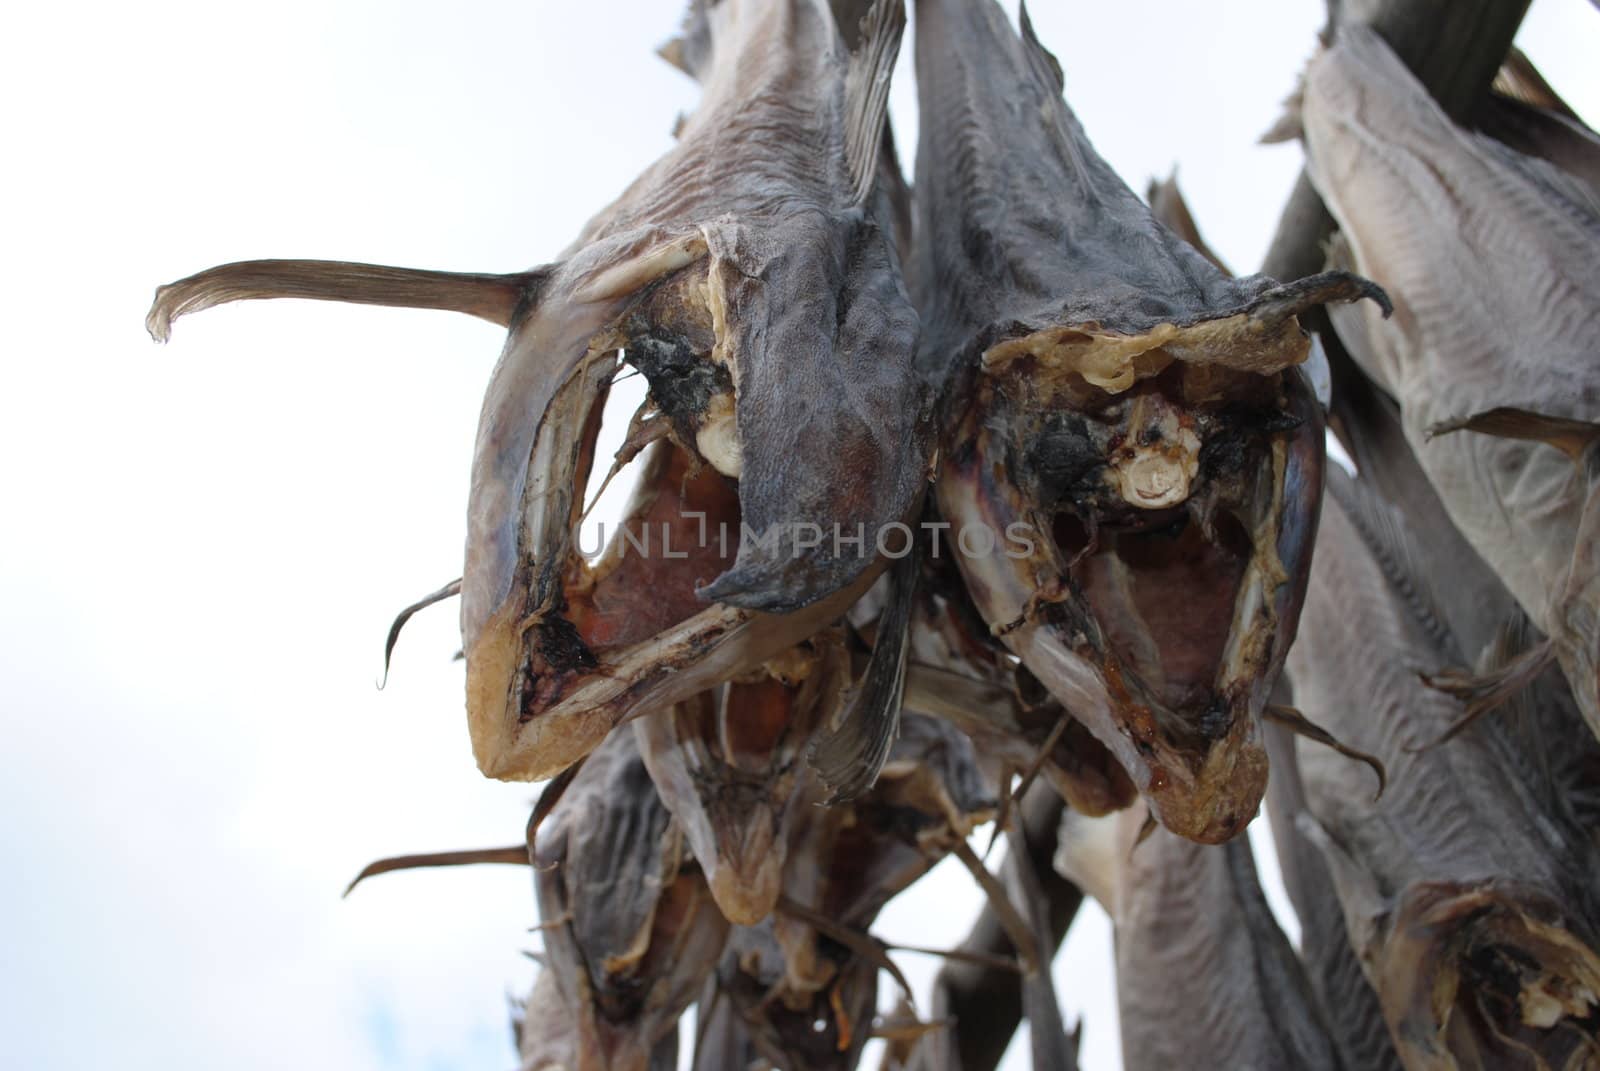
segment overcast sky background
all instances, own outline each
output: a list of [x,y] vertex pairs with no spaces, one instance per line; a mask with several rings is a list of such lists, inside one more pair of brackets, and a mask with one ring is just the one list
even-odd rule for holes
[[[419,616],[403,640],[388,691],[375,690],[383,635],[395,610],[460,573],[468,466],[482,391],[503,339],[494,326],[451,314],[284,302],[237,304],[181,322],[168,348],[152,346],[141,325],[154,286],[219,262],[256,257],[326,257],[455,270],[512,271],[547,260],[669,143],[673,117],[694,107],[695,86],[651,54],[677,25],[676,2],[462,3],[285,0],[269,6],[152,0],[142,4],[16,5],[0,47],[6,382],[0,426],[0,712],[6,739],[0,750],[0,1030],[12,1068],[513,1068],[504,997],[531,983],[534,909],[526,870],[483,868],[392,876],[338,899],[358,867],[382,854],[516,843],[534,790],[482,780],[468,752],[454,604]],[[1258,265],[1301,160],[1298,147],[1259,148],[1322,23],[1319,0],[1040,2],[1034,22],[1065,68],[1068,96],[1101,151],[1135,188],[1176,165],[1203,231],[1230,265]],[[1591,121],[1600,115],[1600,16],[1587,0],[1536,0],[1521,42],[1554,85]],[[1108,925],[1086,913],[1056,966],[1070,1014],[1086,1009],[1085,1068],[1117,1067]],[[889,909],[879,932],[924,944],[958,940],[980,902],[969,881],[945,868]],[[916,156],[910,36],[892,101],[903,161]],[[923,995],[936,963],[905,957]]]

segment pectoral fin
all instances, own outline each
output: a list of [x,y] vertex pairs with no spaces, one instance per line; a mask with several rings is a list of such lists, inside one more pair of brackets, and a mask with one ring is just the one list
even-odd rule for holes
[[305,260],[257,260],[220,265],[159,288],[145,324],[155,341],[168,341],[172,322],[182,316],[233,301],[275,298],[296,298],[462,312],[508,328],[519,307],[538,286],[543,274],[541,270],[503,275],[430,271],[352,262]]
[[1435,423],[1427,429],[1428,439],[1463,430],[1504,438],[1540,442],[1562,451],[1576,463],[1581,461],[1585,453],[1600,435],[1600,427],[1590,422],[1550,416],[1514,407],[1497,407],[1476,414]]

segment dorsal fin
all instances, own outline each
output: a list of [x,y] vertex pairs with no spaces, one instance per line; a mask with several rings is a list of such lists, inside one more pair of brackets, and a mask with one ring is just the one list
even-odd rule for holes
[[860,24],[860,45],[850,56],[845,85],[845,154],[851,182],[851,205],[865,203],[876,177],[879,156],[883,143],[882,133],[887,117],[889,88],[906,22],[904,0],[875,0]]
[[1030,68],[1058,95],[1064,92],[1064,72],[1057,58],[1043,46],[1036,34],[1025,1],[1021,5],[1019,19],[1021,36]]

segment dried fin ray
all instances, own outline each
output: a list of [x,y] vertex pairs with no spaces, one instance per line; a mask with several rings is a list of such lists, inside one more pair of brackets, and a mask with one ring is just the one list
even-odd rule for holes
[[808,762],[830,790],[829,805],[854,799],[871,788],[888,760],[897,732],[905,683],[910,624],[921,554],[914,548],[895,564],[889,578],[890,592],[877,632],[874,649],[862,683],[851,697],[837,728],[820,731],[808,753]]
[[1483,715],[1499,708],[1511,701],[1538,678],[1557,659],[1554,646],[1548,639],[1533,645],[1486,673],[1468,674],[1447,669],[1421,677],[1428,686],[1461,700],[1466,706],[1463,716],[1423,749],[1436,747],[1452,739]]
[[889,88],[906,22],[904,0],[876,0],[860,24],[861,43],[851,58],[845,80],[845,154],[850,173],[850,204],[862,204],[869,197],[878,174],[879,156],[884,144]]
[[1035,969],[1024,972],[1022,984],[1024,1013],[1029,1023],[1033,1068],[1037,1071],[1071,1071],[1077,1067],[1076,1046],[1066,1029],[1056,995],[1048,952],[1052,945],[1047,914],[1047,900],[1031,862],[1024,832],[1014,827],[1008,831],[1008,852],[1003,865],[1006,886],[1014,891],[1029,928],[1033,947],[1038,957]]
[[1313,723],[1300,712],[1291,707],[1276,704],[1265,707],[1264,716],[1298,735],[1331,748],[1346,757],[1363,763],[1372,769],[1378,780],[1378,788],[1373,800],[1380,799],[1387,785],[1387,774],[1384,764],[1373,755],[1345,745],[1330,733]]
[[483,864],[531,865],[528,846],[521,844],[500,848],[463,850],[446,852],[414,854],[384,858],[368,864],[349,884],[341,895],[346,898],[358,884],[374,876],[405,870]]
[[391,664],[392,655],[403,628],[416,613],[437,603],[460,594],[462,580],[458,579],[451,582],[401,610],[393,620],[386,638],[384,649],[384,670],[382,679],[379,685],[380,690],[386,685]]
[[1427,429],[1428,438],[1465,430],[1498,437],[1539,442],[1560,450],[1575,462],[1581,462],[1586,453],[1600,435],[1600,427],[1590,422],[1550,416],[1513,407],[1497,407],[1465,417],[1436,422]]
[[503,275],[443,272],[350,262],[305,260],[257,260],[220,265],[159,288],[146,320],[147,330],[158,343],[167,341],[173,321],[188,314],[234,301],[275,298],[297,298],[462,312],[508,328],[520,307],[537,287],[543,270]]

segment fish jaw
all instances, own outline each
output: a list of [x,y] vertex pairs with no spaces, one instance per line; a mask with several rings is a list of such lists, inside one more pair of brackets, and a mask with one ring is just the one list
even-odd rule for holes
[[[1207,467],[1175,518],[1184,533],[1168,547],[1135,529],[1130,548],[1097,549],[1107,526],[1100,512],[1138,519],[1106,472],[1116,462],[1099,443],[1128,442],[1125,424],[1106,438],[1084,422],[1064,424],[1064,434],[1034,418],[1033,431],[1015,432],[1028,413],[1052,408],[1013,409],[994,380],[979,380],[977,403],[952,434],[936,492],[941,513],[954,527],[1026,532],[1029,546],[983,555],[959,554],[958,563],[984,619],[1040,682],[1113,753],[1167,828],[1190,839],[1219,843],[1237,834],[1255,813],[1266,784],[1266,758],[1259,737],[1259,716],[1294,633],[1320,497],[1322,456],[1320,412],[1301,377],[1295,373],[1253,385],[1271,399],[1266,434],[1249,435],[1224,421],[1192,424],[1207,445],[1195,444]],[[1169,597],[1211,610],[1189,622],[1139,597],[1140,572],[1190,587]],[[1058,510],[1081,517],[1063,545]],[[1194,645],[1175,668],[1171,652],[1177,643]],[[1161,680],[1170,670],[1187,676],[1182,689]],[[1164,641],[1152,635],[1145,615],[1153,613]],[[1232,574],[1223,587],[1204,587],[1224,571]],[[1152,407],[1124,406],[1135,415]]]
[[1542,1059],[1535,1066],[1574,1066],[1566,1061],[1586,1049],[1590,1060],[1595,1057],[1595,1026],[1600,1023],[1600,955],[1565,926],[1564,913],[1536,892],[1503,882],[1434,882],[1408,887],[1393,909],[1386,939],[1377,948],[1369,944],[1363,952],[1391,1029],[1409,1065],[1453,1064],[1454,1055],[1465,1048],[1459,1032],[1465,1032],[1484,1056],[1499,1053],[1494,1066],[1515,1066],[1536,1052]]

